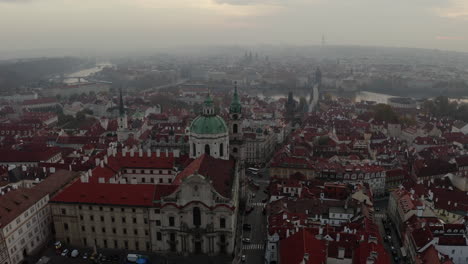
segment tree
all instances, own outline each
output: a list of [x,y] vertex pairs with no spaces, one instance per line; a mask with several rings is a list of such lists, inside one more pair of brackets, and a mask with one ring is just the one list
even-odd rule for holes
[[379,104],[375,106],[374,111],[374,119],[378,121],[382,121],[394,123],[398,123],[399,121],[399,117],[393,110],[389,105],[383,104]]

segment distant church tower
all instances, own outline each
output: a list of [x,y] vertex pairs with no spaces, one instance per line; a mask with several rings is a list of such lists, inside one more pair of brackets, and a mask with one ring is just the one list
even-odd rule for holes
[[315,84],[318,84],[319,88],[321,86],[322,82],[322,75],[321,71],[319,67],[318,66],[315,72]]
[[126,112],[125,113],[124,106],[122,92],[121,88],[120,90],[119,109],[119,116],[117,121],[118,123],[117,136],[119,141],[121,142],[126,140],[128,136],[128,124]]
[[229,110],[229,129],[230,151],[230,155],[236,159],[241,161],[244,159],[243,150],[243,128],[242,124],[243,120],[242,111],[242,106],[239,98],[237,86],[237,82],[236,82],[232,101]]

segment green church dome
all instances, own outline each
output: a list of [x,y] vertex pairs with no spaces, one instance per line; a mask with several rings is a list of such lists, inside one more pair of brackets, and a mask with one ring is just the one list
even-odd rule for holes
[[225,122],[220,116],[214,115],[207,116],[203,115],[201,115],[194,119],[192,123],[191,122],[190,131],[191,133],[202,134],[216,134],[227,133],[228,130]]

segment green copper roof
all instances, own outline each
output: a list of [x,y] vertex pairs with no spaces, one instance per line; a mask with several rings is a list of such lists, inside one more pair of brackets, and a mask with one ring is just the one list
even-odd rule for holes
[[234,96],[233,94],[233,99],[230,106],[230,113],[241,113],[242,105],[241,105],[237,90],[237,84],[235,87]]
[[214,102],[209,93],[208,94],[204,102],[204,105],[210,107],[214,105]]
[[190,131],[191,133],[202,134],[216,134],[227,133],[227,127],[225,121],[220,117],[216,115],[211,116],[207,116],[201,115],[194,119],[190,127]]

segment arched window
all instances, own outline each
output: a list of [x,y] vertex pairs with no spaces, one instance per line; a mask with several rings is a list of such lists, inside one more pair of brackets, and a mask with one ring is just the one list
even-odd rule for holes
[[205,154],[210,155],[210,147],[207,143],[205,146]]
[[238,124],[233,124],[233,133],[236,134],[238,133]]
[[194,207],[193,210],[193,225],[197,227],[201,225],[201,215],[199,207]]
[[224,145],[222,142],[219,146],[219,149],[220,157],[223,157],[224,155]]
[[196,156],[196,146],[194,142],[192,145],[193,152],[193,156]]

